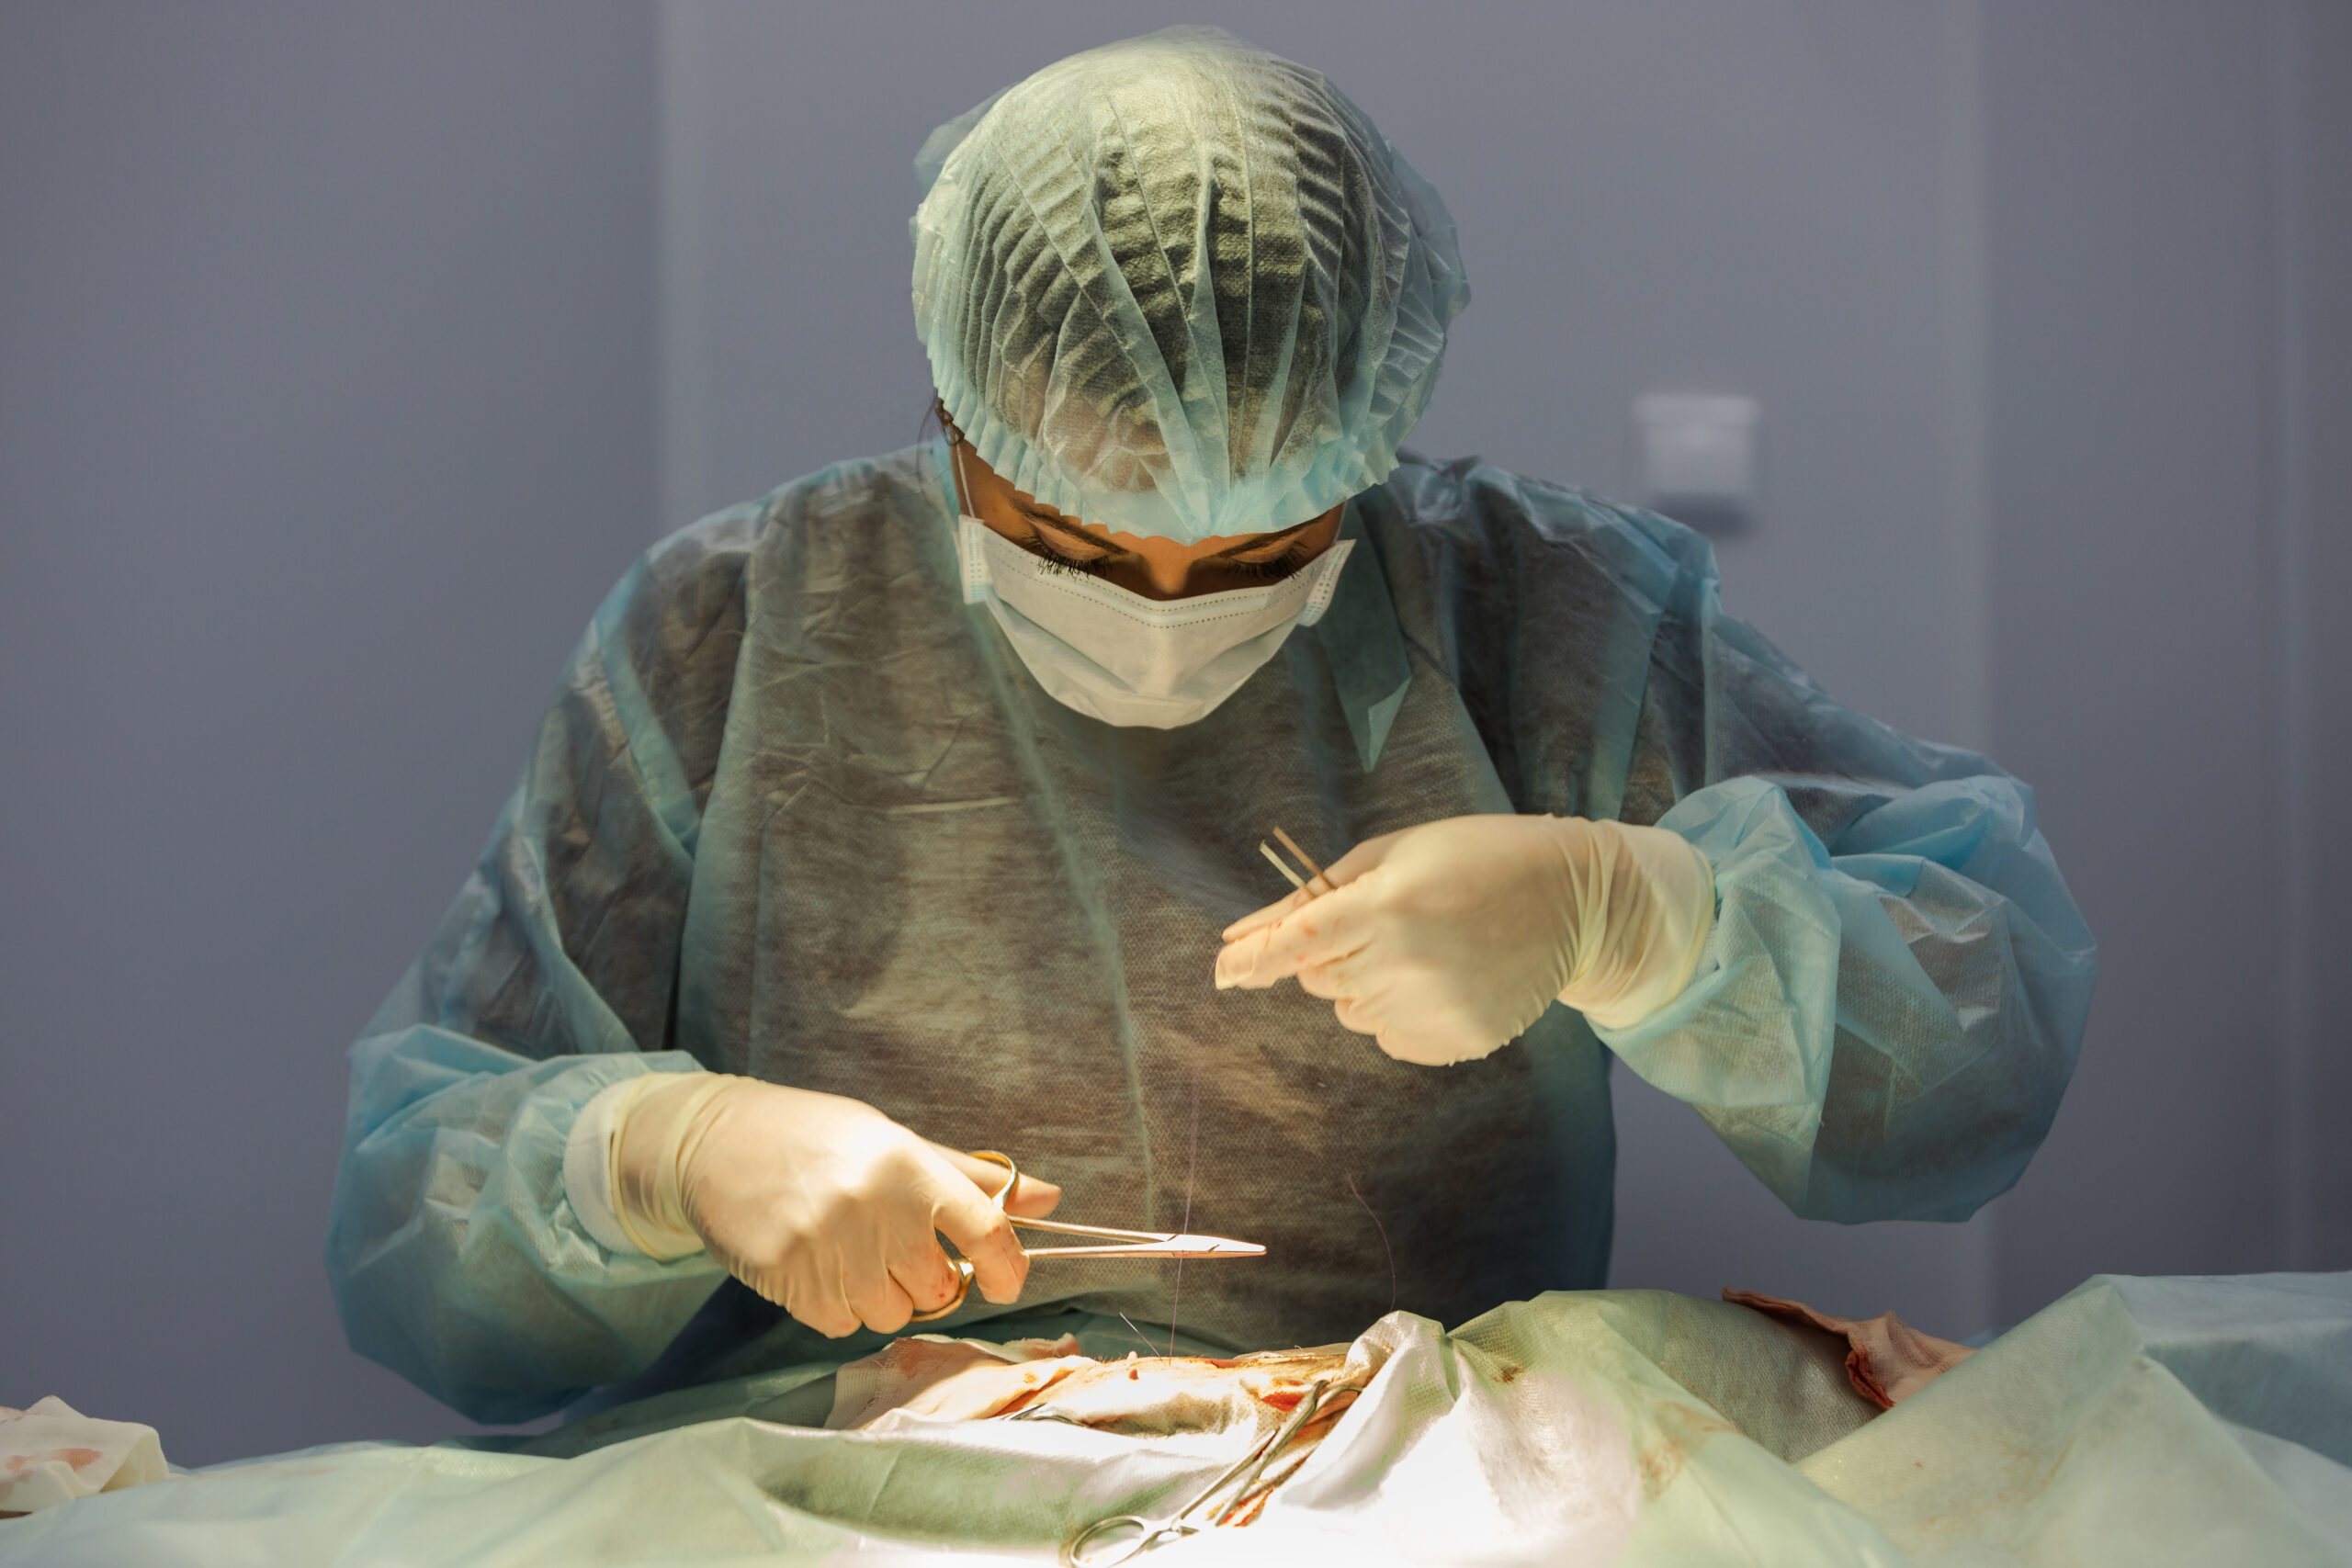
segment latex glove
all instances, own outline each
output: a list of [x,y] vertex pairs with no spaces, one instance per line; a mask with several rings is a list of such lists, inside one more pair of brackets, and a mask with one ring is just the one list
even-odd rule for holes
[[1263,988],[1294,975],[1307,992],[1333,1001],[1336,1020],[1398,1059],[1434,1066],[1485,1056],[1527,1030],[1555,998],[1607,1028],[1634,1023],[1679,994],[1694,970],[1713,923],[1713,874],[1705,857],[1672,830],[1551,817],[1494,815],[1446,818],[1363,842],[1326,872],[1329,893],[1314,885],[1228,927],[1215,972],[1217,987]]
[[[989,1198],[1004,1179],[1001,1168],[929,1142],[861,1101],[728,1074],[657,1075],[619,1113],[612,1182],[615,1213],[639,1249],[656,1257],[682,1256],[705,1247],[730,1273],[811,1328],[834,1338],[864,1327],[894,1334],[917,1312],[933,1310],[955,1296],[959,1280],[935,1235],[944,1231],[971,1263],[981,1295],[998,1304],[1018,1300],[1028,1264],[1006,1216]],[[1024,1217],[1040,1217],[1058,1202],[1059,1188],[1023,1173],[1007,1208]]]

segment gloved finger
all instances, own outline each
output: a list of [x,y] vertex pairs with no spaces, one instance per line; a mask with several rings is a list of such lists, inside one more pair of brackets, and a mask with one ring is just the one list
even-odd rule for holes
[[1333,1010],[1335,1020],[1345,1029],[1361,1034],[1376,1035],[1381,1032],[1381,1024],[1374,1009],[1363,999],[1355,998],[1342,998],[1335,1002]]
[[890,1273],[917,1312],[928,1313],[937,1310],[957,1296],[960,1281],[958,1274],[933,1235],[921,1245],[903,1247],[890,1264]]
[[1235,921],[1220,934],[1227,944],[1275,922],[1318,897],[1345,886],[1379,863],[1397,835],[1393,832],[1363,840],[1325,870],[1320,879],[1311,879],[1306,886]]
[[[1061,1188],[1023,1169],[1016,1188],[1007,1196],[1006,1212],[1028,1218],[1042,1217],[1051,1213],[1061,1199]],[[993,1195],[1005,1186],[1005,1168],[994,1162],[978,1159],[961,1151],[932,1142],[941,1157],[967,1177],[987,1195]]]
[[1262,928],[1230,943],[1218,955],[1215,978],[1217,988],[1261,988],[1312,965],[1325,964],[1351,956],[1368,939],[1370,900],[1363,885],[1354,884],[1306,905],[1276,923]]
[[1316,898],[1324,895],[1327,889],[1318,880],[1306,887],[1295,889],[1288,895],[1241,918],[1226,928],[1221,934],[1222,941],[1228,944],[1282,919]]
[[1023,1170],[1019,1185],[1008,1201],[1007,1213],[1023,1218],[1042,1218],[1051,1213],[1060,1201],[1062,1190],[1057,1184],[1033,1177]]
[[1302,990],[1311,996],[1336,1002],[1348,994],[1337,979],[1335,965],[1314,965],[1300,970],[1295,977]]
[[893,1271],[879,1255],[858,1260],[846,1275],[844,1292],[849,1308],[865,1326],[879,1333],[894,1334],[907,1325],[914,1310],[910,1296],[893,1277]]
[[1356,983],[1356,970],[1365,955],[1360,950],[1350,957],[1325,964],[1311,964],[1299,969],[1296,977],[1302,989],[1317,998],[1334,1001],[1361,994],[1361,988]]
[[784,1308],[789,1315],[827,1337],[839,1339],[857,1331],[860,1323],[841,1292],[838,1282],[815,1270],[803,1269],[781,1278],[772,1275],[744,1281],[763,1296]]
[[950,1167],[944,1167],[932,1197],[931,1219],[937,1230],[945,1234],[975,1268],[975,1283],[988,1301],[1003,1305],[1018,1300],[1029,1263],[1006,1214]]

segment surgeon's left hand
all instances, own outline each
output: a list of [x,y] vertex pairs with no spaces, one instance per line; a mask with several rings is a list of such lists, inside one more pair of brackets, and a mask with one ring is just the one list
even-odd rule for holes
[[1713,874],[1705,857],[1672,830],[1575,818],[1496,815],[1448,818],[1363,841],[1326,872],[1334,891],[1298,892],[1229,926],[1215,969],[1217,988],[1261,988],[1294,976],[1308,993],[1331,1000],[1341,1026],[1374,1036],[1382,1051],[1400,1060],[1436,1066],[1485,1056],[1524,1032],[1555,998],[1585,1012],[1593,1022],[1618,1028],[1644,1018],[1679,993],[1695,968],[1713,919]]

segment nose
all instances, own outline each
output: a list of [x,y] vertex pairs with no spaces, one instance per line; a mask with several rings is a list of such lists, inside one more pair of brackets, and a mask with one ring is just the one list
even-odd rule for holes
[[1162,600],[1171,600],[1182,596],[1187,592],[1192,562],[1182,558],[1147,557],[1144,561],[1144,571],[1147,586],[1144,590],[1148,596]]

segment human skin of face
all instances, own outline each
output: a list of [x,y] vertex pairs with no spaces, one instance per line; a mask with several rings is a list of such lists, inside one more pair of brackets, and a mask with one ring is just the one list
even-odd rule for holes
[[952,425],[948,426],[965,510],[995,533],[1029,552],[1102,577],[1147,599],[1166,601],[1263,584],[1270,580],[1266,568],[1280,567],[1285,576],[1319,556],[1337,537],[1345,503],[1296,525],[1264,533],[1212,537],[1192,544],[1120,533],[1062,513],[1018,490],[989,468]]

